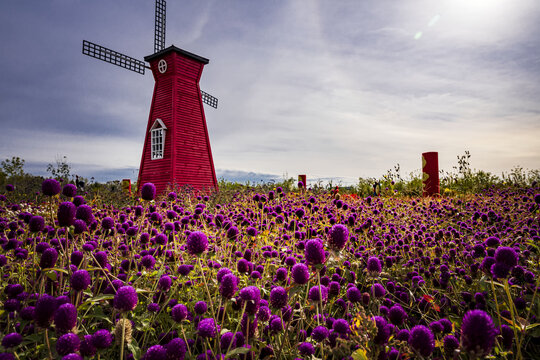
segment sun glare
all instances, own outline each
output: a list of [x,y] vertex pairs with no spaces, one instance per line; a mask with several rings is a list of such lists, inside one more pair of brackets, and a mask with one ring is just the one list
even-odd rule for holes
[[508,0],[450,0],[441,3],[441,9],[439,10],[440,18],[445,20],[447,26],[452,26],[456,32],[468,32],[475,34],[495,35],[505,33],[516,27],[516,17],[525,8],[517,2]]

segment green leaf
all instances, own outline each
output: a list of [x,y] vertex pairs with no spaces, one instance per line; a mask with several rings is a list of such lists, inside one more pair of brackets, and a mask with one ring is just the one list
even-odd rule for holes
[[353,360],[368,360],[366,353],[366,351],[362,349],[357,349],[356,351],[351,354]]
[[141,358],[142,352],[138,344],[135,339],[132,339],[132,341],[126,345],[132,354],[135,360],[139,360]]
[[104,300],[109,300],[114,299],[114,296],[116,295],[110,294],[104,294],[106,295],[102,295],[96,296],[85,301],[81,306],[83,306],[90,303],[90,304],[94,304]]
[[56,281],[57,280],[57,276],[56,272],[52,271],[54,270],[48,270],[50,271],[46,271],[45,274],[47,277],[53,281]]
[[536,327],[540,325],[540,323],[534,323],[526,326],[526,330],[529,330]]
[[236,348],[228,352],[225,357],[227,359],[234,356],[238,355],[242,355],[246,354],[251,350],[250,348],[240,347],[238,348]]
[[66,269],[60,268],[51,268],[48,270],[54,271],[61,272],[65,274],[69,274],[69,273]]

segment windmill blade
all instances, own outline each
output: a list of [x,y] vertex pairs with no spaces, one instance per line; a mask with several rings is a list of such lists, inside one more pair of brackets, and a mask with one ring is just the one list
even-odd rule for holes
[[154,48],[154,52],[156,53],[164,49],[165,45],[165,36],[166,14],[166,0],[156,0],[155,7],[155,27]]
[[218,101],[219,100],[215,97],[201,90],[202,100],[203,102],[212,107],[217,109]]
[[82,53],[89,56],[127,69],[141,74],[145,74],[145,64],[144,62],[99,45],[85,40],[83,40],[83,44]]

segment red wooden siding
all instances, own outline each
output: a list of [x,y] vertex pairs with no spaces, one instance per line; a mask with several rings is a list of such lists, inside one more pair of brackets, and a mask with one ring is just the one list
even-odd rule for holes
[[[217,183],[199,85],[199,80],[205,63],[203,63],[171,47],[155,55],[149,60],[156,83],[147,128],[139,173],[139,187],[146,182],[154,183],[159,193],[164,192],[169,184],[190,185],[199,190],[208,190],[217,189]],[[161,119],[167,128],[165,142],[164,159],[151,160],[151,137],[149,132],[151,127],[157,118]],[[165,59],[168,65],[165,73],[161,74],[157,68],[160,59]]]

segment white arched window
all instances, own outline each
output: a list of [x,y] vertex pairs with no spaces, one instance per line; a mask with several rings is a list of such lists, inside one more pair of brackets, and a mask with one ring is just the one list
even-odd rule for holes
[[165,137],[166,132],[167,128],[161,119],[156,119],[150,130],[151,136],[151,160],[158,159],[162,159],[164,155]]

